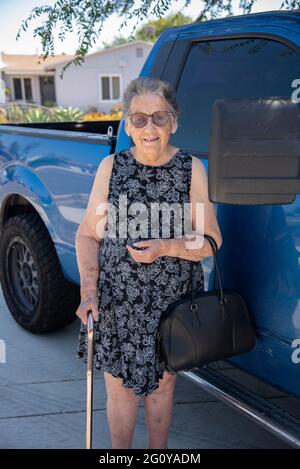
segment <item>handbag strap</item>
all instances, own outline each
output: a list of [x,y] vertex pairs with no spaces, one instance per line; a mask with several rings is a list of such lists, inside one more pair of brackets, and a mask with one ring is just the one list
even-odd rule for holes
[[[218,264],[217,259],[218,247],[216,241],[210,235],[204,234],[204,237],[207,238],[211,246],[213,252],[214,260],[214,273],[213,288],[215,291],[216,287],[216,274],[218,278],[218,279],[220,295],[220,302],[223,304],[225,301],[222,284],[220,276]],[[197,263],[199,262],[191,261],[191,268],[190,281],[191,287],[192,303],[191,308],[196,308],[195,301],[194,279],[195,275],[194,270]]]
[[212,236],[205,234],[204,237],[206,237],[210,243],[214,242],[214,248],[216,249],[213,249],[214,259],[214,266],[213,283],[213,290],[217,289],[216,288],[216,262],[218,251],[218,247],[216,242]]

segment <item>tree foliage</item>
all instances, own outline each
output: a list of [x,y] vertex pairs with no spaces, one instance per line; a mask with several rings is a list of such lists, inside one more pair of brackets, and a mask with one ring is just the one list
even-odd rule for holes
[[[38,36],[41,42],[42,48],[41,58],[45,59],[49,54],[54,56],[54,32],[58,29],[58,36],[61,41],[65,40],[66,34],[75,30],[78,38],[78,44],[74,58],[63,67],[62,72],[73,63],[78,66],[84,61],[84,57],[96,43],[106,20],[114,14],[123,19],[120,30],[132,19],[136,18],[136,24],[133,28],[129,39],[133,39],[137,24],[143,23],[150,15],[162,19],[172,5],[172,0],[140,0],[137,8],[135,0],[56,0],[53,6],[46,5],[34,8],[26,19],[22,23],[17,34],[17,40],[23,31],[27,31],[30,23],[34,20],[39,20],[39,24],[33,31],[34,37]],[[233,14],[233,0],[202,0],[203,8],[199,7],[199,14],[197,21],[213,19],[221,16]],[[240,0],[240,7],[244,13],[250,13],[253,6],[257,0]],[[294,9],[300,7],[300,0],[283,0],[280,8]],[[192,0],[185,0],[185,7],[189,5]]]
[[151,21],[141,27],[136,33],[135,38],[141,40],[151,41],[155,42],[159,36],[165,29],[176,26],[187,24],[194,22],[194,20],[192,17],[186,16],[180,12],[175,15],[171,15]]
[[113,47],[124,44],[130,42],[125,36],[119,35],[115,37],[114,38],[111,42],[107,42],[103,41],[103,45],[104,49],[105,49]]
[[[166,29],[171,27],[183,25],[188,24],[194,22],[193,18],[189,16],[185,16],[180,12],[176,14],[171,14],[163,18],[156,19],[144,24],[139,28],[134,36],[133,40],[141,40],[151,42],[155,42],[161,33]],[[112,41],[108,43],[104,42],[104,48],[107,48],[116,46],[130,42],[127,38],[121,35],[117,35]]]

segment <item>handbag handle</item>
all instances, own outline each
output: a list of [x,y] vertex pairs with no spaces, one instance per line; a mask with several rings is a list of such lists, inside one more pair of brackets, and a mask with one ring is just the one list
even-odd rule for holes
[[210,245],[213,241],[214,245],[214,248],[212,247],[214,258],[214,268],[213,285],[213,290],[217,289],[216,288],[216,264],[217,260],[218,248],[217,244],[213,237],[212,237],[209,235],[205,234],[204,237],[206,237],[210,243]]
[[[223,290],[222,284],[219,271],[217,260],[218,247],[216,241],[210,235],[204,234],[204,237],[207,238],[211,246],[213,252],[214,258],[214,274],[213,287],[214,291],[216,288],[216,284],[215,282],[216,278],[216,274],[217,274],[219,286],[220,294],[220,303],[223,304],[227,301],[224,295]],[[195,264],[199,262],[191,261],[192,266],[191,267],[191,274],[190,278],[191,288],[191,292],[192,300],[191,309],[195,309],[197,306],[195,302],[194,279],[194,272]]]

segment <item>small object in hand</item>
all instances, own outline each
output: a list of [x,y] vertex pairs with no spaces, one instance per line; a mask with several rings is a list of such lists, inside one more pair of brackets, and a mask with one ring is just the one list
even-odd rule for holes
[[130,246],[134,249],[139,250],[144,250],[147,248],[138,246],[135,245]]
[[138,242],[137,240],[135,243],[131,243],[130,246],[132,248],[136,250],[144,250],[147,248],[143,247],[139,246],[134,244]]

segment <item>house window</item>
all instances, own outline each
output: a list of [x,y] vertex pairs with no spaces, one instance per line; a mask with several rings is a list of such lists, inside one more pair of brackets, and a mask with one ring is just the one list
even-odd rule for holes
[[22,94],[21,79],[19,78],[14,78],[13,81],[14,90],[14,94],[15,100],[21,100],[22,98]]
[[143,48],[141,47],[137,47],[136,50],[136,57],[143,57]]
[[32,101],[33,99],[31,78],[13,78],[14,99],[17,100]]
[[105,100],[109,100],[110,98],[110,92],[109,81],[109,77],[103,77],[101,78],[102,84],[102,99]]
[[110,75],[112,76],[101,76],[101,100],[119,100],[120,98],[120,76]]
[[28,101],[32,101],[33,97],[32,96],[32,92],[31,79],[29,78],[24,78],[24,84],[25,100]]
[[112,99],[116,100],[120,98],[120,81],[119,77],[112,77]]

